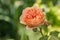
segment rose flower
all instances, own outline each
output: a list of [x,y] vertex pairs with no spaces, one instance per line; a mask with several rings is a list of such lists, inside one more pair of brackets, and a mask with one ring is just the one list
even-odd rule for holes
[[38,27],[36,26],[42,25],[45,21],[46,17],[45,19],[45,15],[43,11],[42,12],[42,8],[41,10],[40,8],[36,6],[31,6],[33,7],[28,7],[24,9],[21,16],[20,17],[20,23],[27,25],[26,26],[26,28],[30,29],[33,28],[31,29]]

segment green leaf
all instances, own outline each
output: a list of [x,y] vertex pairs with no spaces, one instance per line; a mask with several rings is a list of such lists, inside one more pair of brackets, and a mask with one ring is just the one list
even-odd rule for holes
[[42,31],[43,35],[46,35],[48,32],[48,26],[45,24],[43,24],[42,27]]
[[27,36],[26,33],[25,25],[21,24],[19,26],[18,34],[21,35],[21,39],[19,40],[29,40],[28,34]]
[[42,36],[40,32],[35,32],[32,30],[26,30],[26,34],[28,35],[29,39],[30,40],[39,40],[40,36],[41,38]]
[[50,35],[54,36],[58,36],[59,32],[57,31],[53,31],[49,33],[51,34]]
[[55,6],[58,2],[58,0],[52,0],[53,5]]
[[25,4],[26,2],[25,6],[27,3],[27,6],[32,6],[35,2],[37,0],[23,0],[24,2]]
[[55,36],[51,36],[49,40],[60,40],[59,38]]
[[48,40],[48,36],[46,35],[44,36],[43,36],[38,40]]
[[60,27],[60,20],[57,19],[56,21],[56,25]]
[[51,25],[56,25],[56,20],[57,18],[55,14],[54,16],[55,11],[51,11],[53,10],[51,8],[50,13],[49,11],[46,15],[47,20],[49,20]]
[[42,24],[42,29],[46,32],[48,32],[48,28],[46,27],[48,27],[45,23],[43,26]]
[[25,34],[24,33],[22,37],[21,35],[21,40],[29,40],[28,36]]

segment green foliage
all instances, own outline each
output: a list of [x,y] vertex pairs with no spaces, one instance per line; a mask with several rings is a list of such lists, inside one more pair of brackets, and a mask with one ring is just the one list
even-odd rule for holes
[[48,36],[46,35],[47,36],[43,36],[38,40],[48,40]]
[[55,16],[53,11],[51,11],[47,13],[46,16],[49,21],[50,21],[51,25],[56,25],[56,18],[57,20],[56,16]]
[[57,37],[58,37],[59,32],[57,31],[53,31],[49,34]]
[[51,36],[49,40],[60,40],[59,38],[55,36]]
[[53,6],[57,5],[57,4],[59,0],[42,0],[42,3],[47,5],[48,7],[49,5],[50,1],[51,2]]
[[24,5],[31,6],[35,3],[36,0],[24,0],[22,1],[27,4]]

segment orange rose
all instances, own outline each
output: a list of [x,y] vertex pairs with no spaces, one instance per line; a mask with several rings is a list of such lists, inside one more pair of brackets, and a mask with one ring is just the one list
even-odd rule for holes
[[27,25],[27,28],[34,28],[38,26],[43,24],[45,19],[45,16],[43,11],[41,10],[43,9],[38,8],[40,7],[34,6],[32,7],[28,7],[24,9],[21,16],[20,17],[20,23]]

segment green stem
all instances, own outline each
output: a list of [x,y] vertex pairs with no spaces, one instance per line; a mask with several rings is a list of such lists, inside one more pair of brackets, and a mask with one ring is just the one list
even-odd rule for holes
[[44,36],[42,32],[42,28],[40,26],[40,32],[42,35],[43,36]]
[[37,28],[33,29],[34,32],[38,32],[37,31],[41,33],[42,35],[43,36],[44,36],[42,32],[42,28],[40,27],[38,28],[41,30],[37,30]]

